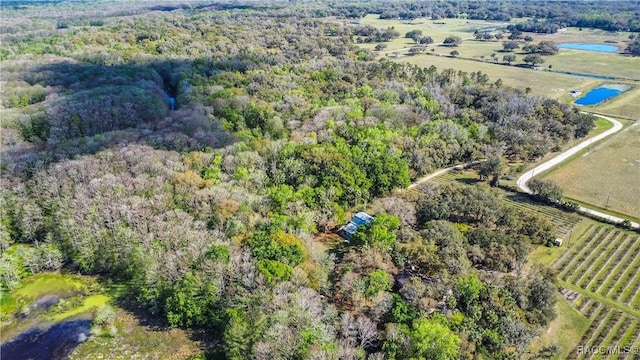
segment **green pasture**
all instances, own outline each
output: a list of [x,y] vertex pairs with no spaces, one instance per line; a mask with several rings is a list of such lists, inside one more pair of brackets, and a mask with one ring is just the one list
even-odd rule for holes
[[556,345],[559,349],[554,359],[565,359],[578,343],[589,326],[591,321],[577,311],[572,305],[559,295],[555,307],[557,316],[549,325],[547,329],[531,342],[530,349],[533,351],[538,351],[545,347]]
[[636,219],[640,218],[640,126],[632,125],[598,145],[545,174],[543,178],[555,181],[562,189],[566,197],[631,216]]
[[[561,49],[558,54],[544,57],[545,62],[542,66],[551,66],[555,70],[577,73],[592,74],[602,76],[623,78],[636,80],[640,80],[640,58],[616,54],[587,51]],[[516,55],[517,59],[522,59],[526,55]]]
[[530,34],[534,39],[534,41],[539,41],[546,40],[553,41],[557,43],[569,42],[584,43],[594,43],[616,45],[614,46],[624,47],[629,38],[630,32],[613,32],[597,29],[582,29],[575,27],[568,27],[570,28],[560,29],[556,34]]
[[530,88],[533,94],[546,96],[559,99],[573,100],[569,92],[574,89],[587,89],[597,87],[602,81],[594,79],[573,76],[510,66],[450,57],[446,56],[418,55],[398,58],[398,61],[402,61],[414,64],[423,67],[429,67],[433,65],[440,69],[452,68],[468,72],[475,72],[480,71],[488,75],[492,83],[501,78],[506,86],[523,89]]
[[590,111],[592,111],[619,117],[638,120],[640,117],[640,85],[639,85],[611,99],[592,108],[592,107],[586,108]]
[[[545,71],[533,70],[524,65],[522,60],[526,55],[519,48],[510,53],[502,52],[502,42],[507,40],[505,36],[502,40],[480,41],[473,38],[474,31],[488,31],[495,34],[510,23],[504,22],[458,19],[443,19],[435,21],[427,19],[417,19],[413,21],[391,20],[380,20],[377,15],[369,15],[359,21],[363,24],[384,28],[393,27],[401,33],[400,37],[388,43],[386,49],[379,52],[379,56],[424,66],[434,65],[440,69],[451,68],[468,72],[483,71],[494,81],[500,78],[506,85],[523,89],[530,88],[532,93],[571,102],[575,100],[568,92],[572,90],[586,92],[607,82],[607,80],[573,76]],[[543,57],[545,62],[540,66],[548,70],[560,71],[616,78],[632,88],[628,91],[610,100],[587,109],[609,115],[636,119],[640,111],[640,104],[637,100],[640,96],[640,59],[620,54],[562,49],[557,55]],[[623,51],[628,45],[629,32],[620,32],[616,33],[592,29],[565,28],[554,34],[525,33],[533,38],[532,44],[545,40],[552,41],[557,43],[572,42],[606,44],[617,46]],[[424,54],[408,56],[408,49],[416,45],[411,39],[404,38],[404,34],[415,29],[422,30],[423,35],[431,36],[436,44],[427,46]],[[447,37],[452,35],[462,37],[462,45],[455,47],[436,45]],[[503,57],[506,53],[516,55],[516,61],[510,66],[503,65]],[[359,44],[364,48],[372,50],[376,44]],[[454,49],[459,53],[455,59],[449,55]],[[520,47],[527,43],[520,40]],[[515,18],[511,23],[523,20]]]
[[[404,37],[406,33],[412,30],[422,30],[423,34],[432,37],[436,44],[442,42],[447,36],[460,36],[464,42],[455,49],[459,52],[461,57],[476,59],[491,59],[491,55],[495,54],[500,62],[507,52],[503,52],[502,42],[508,41],[507,37],[510,33],[505,33],[504,38],[499,40],[495,39],[488,41],[474,40],[474,31],[487,31],[492,34],[504,32],[503,28],[522,19],[515,19],[509,22],[457,19],[442,19],[438,20],[418,19],[412,21],[394,20],[380,20],[377,15],[371,14],[360,20],[361,24],[373,26],[382,29],[392,27],[400,32],[400,37],[388,43],[386,48],[381,54],[388,53],[398,49],[407,49],[416,45],[412,40]],[[613,53],[606,53],[565,49],[561,49],[558,54],[544,57],[545,62],[542,66],[548,67],[550,65],[557,70],[605,76],[626,78],[640,80],[640,59]],[[622,51],[628,46],[630,32],[609,32],[601,30],[590,29],[566,28],[559,31],[555,34],[547,34],[525,33],[533,38],[532,44],[542,41],[553,41],[558,44],[568,42],[606,44],[616,46]],[[449,54],[453,48],[439,45],[429,45],[426,51],[438,54]],[[527,55],[517,48],[512,54],[516,55],[516,64],[523,64],[522,59]],[[376,44],[362,44],[363,48],[373,49]],[[524,40],[519,40],[521,48],[527,44]]]

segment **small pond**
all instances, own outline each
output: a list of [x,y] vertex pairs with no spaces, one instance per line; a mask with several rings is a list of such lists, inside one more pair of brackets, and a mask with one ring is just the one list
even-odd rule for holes
[[619,49],[617,46],[601,44],[577,43],[562,43],[557,46],[562,49],[583,50],[588,51],[603,52],[614,53],[618,51]]
[[627,89],[625,86],[618,86],[614,85],[612,86],[603,86],[593,89],[585,94],[584,96],[574,102],[575,104],[580,105],[593,105],[598,104],[603,101],[618,95]]
[[91,320],[85,319],[78,319],[58,323],[46,329],[33,328],[19,335],[15,338],[5,343],[0,346],[0,352],[3,358],[17,360],[25,359],[44,360],[49,360],[66,359],[77,345],[85,341],[88,337],[90,333]]

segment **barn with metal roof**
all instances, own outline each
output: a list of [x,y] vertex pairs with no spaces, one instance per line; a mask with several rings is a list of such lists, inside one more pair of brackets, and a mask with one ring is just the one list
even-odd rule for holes
[[359,227],[370,223],[375,218],[370,215],[364,212],[357,212],[353,217],[350,222],[343,226],[338,230],[338,234],[348,241],[351,239],[352,235],[356,232]]

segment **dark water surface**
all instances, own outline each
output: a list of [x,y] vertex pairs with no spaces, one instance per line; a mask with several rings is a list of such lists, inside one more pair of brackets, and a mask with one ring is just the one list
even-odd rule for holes
[[78,319],[58,323],[45,330],[33,328],[19,335],[8,342],[0,345],[0,352],[2,360],[25,360],[29,359],[38,360],[53,360],[66,359],[71,353],[75,347],[86,340],[89,335],[91,320],[83,319]]

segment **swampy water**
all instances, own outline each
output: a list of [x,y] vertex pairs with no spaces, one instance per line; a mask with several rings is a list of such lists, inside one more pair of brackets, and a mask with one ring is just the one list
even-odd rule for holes
[[87,319],[76,319],[61,322],[53,325],[47,328],[32,328],[26,331],[9,341],[0,346],[0,353],[3,359],[22,360],[30,359],[37,360],[52,360],[65,359],[69,356],[76,346],[85,341],[89,336],[90,332],[91,320]]

